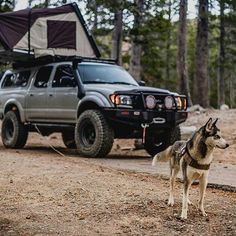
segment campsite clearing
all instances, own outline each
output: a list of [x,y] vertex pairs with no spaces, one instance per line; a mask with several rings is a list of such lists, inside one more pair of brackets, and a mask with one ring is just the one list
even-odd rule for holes
[[[193,186],[190,193],[190,197],[193,203],[189,210],[189,218],[185,221],[180,220],[182,185],[177,183],[176,205],[172,208],[166,205],[168,194],[168,181],[164,180],[159,177],[127,171],[121,171],[105,167],[100,164],[94,164],[92,160],[78,157],[74,151],[70,151],[64,148],[58,134],[52,136],[47,140],[34,133],[30,137],[26,148],[21,150],[6,150],[0,143],[0,209],[1,213],[0,222],[0,235],[114,235],[228,235],[236,235],[236,193],[213,189],[207,189],[205,207],[209,217],[202,217],[196,207],[198,199],[198,186]],[[210,111],[208,115],[221,116],[220,126],[228,139],[232,137],[233,142],[232,130],[236,130],[236,124],[232,122],[235,112],[231,110],[226,112]],[[226,153],[225,159],[222,152],[216,154],[217,160],[230,162],[236,152],[233,145]],[[199,124],[207,117],[203,114],[190,117],[186,124],[190,125]],[[50,141],[62,152],[67,156],[63,157],[45,145]],[[127,151],[114,150],[113,154],[120,154],[120,162],[127,157]],[[143,151],[139,151],[137,155],[142,155]]]

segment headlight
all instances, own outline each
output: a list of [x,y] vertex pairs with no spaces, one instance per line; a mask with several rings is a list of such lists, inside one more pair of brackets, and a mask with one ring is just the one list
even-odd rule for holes
[[180,97],[175,97],[176,105],[177,105],[177,109],[180,109],[178,110],[182,109],[182,101]]
[[177,109],[182,110],[186,110],[187,108],[187,101],[185,97],[175,97],[175,101],[177,106]]
[[174,104],[174,101],[172,96],[168,96],[164,98],[166,99],[164,101],[166,109],[172,109]]
[[110,95],[110,99],[112,103],[116,105],[120,105],[131,106],[132,104],[132,100],[130,96],[124,95],[118,95],[112,94],[114,95]]

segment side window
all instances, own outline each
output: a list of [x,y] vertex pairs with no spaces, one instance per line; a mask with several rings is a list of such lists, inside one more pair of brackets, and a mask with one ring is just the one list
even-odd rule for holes
[[7,74],[4,79],[2,86],[2,88],[6,88],[13,87],[15,79],[15,75],[13,74]]
[[31,72],[30,74],[30,71],[23,71],[18,73],[17,72],[16,77],[15,86],[18,87],[26,87],[28,83],[30,76]]
[[30,76],[31,72],[29,71],[23,71],[21,72],[9,74],[6,75],[4,80],[3,83],[2,88],[19,87],[26,87],[28,83]]
[[39,88],[43,88],[47,87],[47,84],[49,80],[53,67],[51,66],[45,66],[47,67],[42,67],[38,70],[34,84],[35,87]]
[[69,65],[60,65],[62,66],[58,66],[53,80],[52,83],[52,87],[74,87],[76,85],[75,80],[73,74],[72,67]]

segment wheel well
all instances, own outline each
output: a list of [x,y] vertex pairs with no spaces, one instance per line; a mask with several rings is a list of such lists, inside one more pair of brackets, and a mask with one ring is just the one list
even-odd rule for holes
[[92,102],[84,102],[79,108],[77,113],[77,117],[79,117],[80,114],[86,110],[94,109],[99,110],[100,110],[100,108],[96,103]]
[[17,112],[19,115],[19,110],[17,106],[14,104],[8,104],[5,109],[4,112],[5,115],[7,112],[11,110]]

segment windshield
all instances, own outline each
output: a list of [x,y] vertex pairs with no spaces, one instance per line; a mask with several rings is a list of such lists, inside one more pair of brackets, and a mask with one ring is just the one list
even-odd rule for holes
[[138,86],[138,84],[137,83],[127,71],[121,67],[114,65],[109,65],[97,64],[99,65],[91,64],[79,64],[78,67],[79,72],[81,79],[84,84],[94,83],[105,84],[121,84]]

